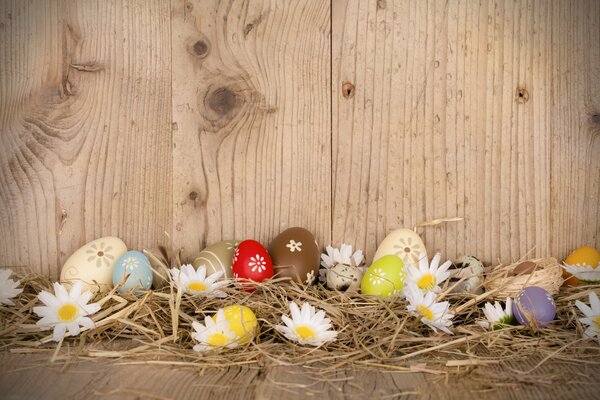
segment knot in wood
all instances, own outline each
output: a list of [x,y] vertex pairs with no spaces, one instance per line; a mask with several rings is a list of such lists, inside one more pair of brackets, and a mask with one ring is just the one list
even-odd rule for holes
[[206,41],[202,40],[198,40],[193,44],[192,48],[194,55],[203,58],[207,56],[209,51],[209,46]]
[[195,191],[193,191],[189,193],[189,196],[190,200],[195,201],[198,197],[198,193]]
[[522,104],[526,104],[529,99],[529,95],[528,91],[524,88],[518,87],[517,90],[516,95],[516,99],[517,103]]
[[219,115],[225,116],[231,113],[231,111],[235,109],[238,104],[238,98],[236,95],[236,93],[227,87],[219,87],[207,95],[206,102],[207,106],[214,112]]
[[349,99],[353,97],[355,92],[355,88],[353,84],[349,82],[344,82],[342,86],[342,94],[344,98]]

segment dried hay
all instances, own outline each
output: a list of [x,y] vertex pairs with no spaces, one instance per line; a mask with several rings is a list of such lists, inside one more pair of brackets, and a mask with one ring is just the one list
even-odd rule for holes
[[507,297],[516,297],[519,292],[524,288],[528,286],[538,286],[543,288],[551,294],[556,295],[559,291],[563,281],[562,276],[562,269],[556,258],[539,258],[531,260],[536,265],[535,272],[528,274],[519,274],[515,275],[513,271],[522,261],[517,262],[507,265],[502,265],[495,267],[492,272],[487,275],[484,285],[487,291],[492,292],[495,299],[503,300]]
[[[206,299],[179,293],[171,285],[136,296],[111,293],[96,300],[103,304],[102,310],[94,316],[96,328],[58,344],[51,342],[51,335],[38,329],[32,309],[38,302],[36,296],[40,290],[51,290],[51,279],[37,274],[17,273],[25,287],[16,307],[0,306],[0,344],[14,352],[28,353],[44,351],[51,354],[52,360],[91,359],[118,359],[131,364],[162,364],[202,368],[247,365],[260,365],[271,362],[282,365],[308,365],[330,371],[349,364],[400,371],[418,370],[433,373],[445,373],[462,368],[526,358],[534,355],[544,357],[539,365],[551,359],[555,362],[600,364],[600,349],[597,342],[581,338],[584,328],[580,323],[574,301],[578,299],[587,302],[588,289],[600,292],[600,285],[566,289],[555,296],[558,310],[557,321],[545,329],[537,330],[516,326],[494,331],[485,331],[475,322],[485,318],[480,308],[485,301],[491,301],[495,292],[488,292],[478,296],[452,294],[449,286],[439,297],[450,301],[454,319],[454,335],[436,334],[406,311],[406,301],[398,299],[385,300],[362,295],[329,291],[319,285],[306,287],[280,280],[257,284],[257,290],[250,293],[226,287],[229,296],[224,299]],[[241,348],[200,354],[192,350],[194,343],[190,335],[192,321],[214,314],[218,308],[235,303],[247,305],[257,314],[260,326],[260,334],[255,341]],[[318,348],[304,347],[291,343],[275,330],[274,326],[281,323],[281,313],[288,313],[288,301],[307,302],[325,310],[339,334],[337,341]],[[166,276],[168,263],[147,253],[159,267],[155,272],[160,276]],[[417,360],[427,360],[427,366],[408,367]]]

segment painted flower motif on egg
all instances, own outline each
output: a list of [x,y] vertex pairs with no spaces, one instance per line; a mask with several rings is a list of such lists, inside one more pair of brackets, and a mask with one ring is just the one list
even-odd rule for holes
[[409,229],[404,228],[395,230],[388,234],[380,244],[374,256],[373,260],[376,261],[386,255],[395,255],[401,258],[404,263],[409,263],[414,265],[418,264],[420,254],[427,256],[426,248],[422,240],[417,233]]
[[310,231],[300,227],[294,227],[285,230],[273,239],[269,247],[269,252],[272,258],[275,272],[278,278],[283,277],[290,278],[299,283],[312,284],[316,279],[320,265],[320,252],[314,236]]
[[138,251],[128,251],[120,257],[115,265],[112,276],[112,281],[115,286],[122,281],[125,276],[129,275],[125,282],[118,290],[119,293],[126,293],[132,290],[135,290],[136,294],[140,292],[139,289],[148,289],[152,286],[153,274],[148,258],[142,253]]
[[386,255],[377,260],[368,268],[361,281],[361,292],[366,295],[376,295],[385,298],[395,295],[401,294],[404,287],[404,283],[406,276],[404,269],[404,263],[400,257],[393,255]]
[[252,240],[245,240],[240,243],[234,253],[232,261],[232,270],[234,278],[242,280],[248,280],[256,282],[260,282],[273,277],[274,273],[271,257],[264,247],[259,242]]
[[84,284],[84,290],[95,292],[99,290],[102,292],[108,291],[112,286],[112,273],[117,260],[128,250],[125,244],[121,239],[114,237],[103,237],[90,242],[86,244],[74,252],[67,260],[64,264],[60,276],[60,282],[68,284],[72,284],[76,281],[81,280]]

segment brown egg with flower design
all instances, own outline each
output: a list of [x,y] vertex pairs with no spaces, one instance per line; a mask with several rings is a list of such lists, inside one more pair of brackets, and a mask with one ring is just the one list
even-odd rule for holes
[[299,283],[312,284],[317,278],[320,265],[320,253],[318,245],[313,234],[309,231],[300,227],[294,227],[285,230],[273,239],[269,247],[269,253],[272,257],[276,278],[287,277]]

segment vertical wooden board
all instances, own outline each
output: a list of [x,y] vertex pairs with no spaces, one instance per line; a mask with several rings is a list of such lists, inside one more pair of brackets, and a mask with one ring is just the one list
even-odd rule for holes
[[583,1],[570,4],[558,2],[549,10],[548,23],[551,42],[547,44],[548,62],[551,66],[551,75],[548,83],[549,97],[549,113],[548,128],[551,135],[551,156],[550,160],[551,180],[551,251],[561,259],[578,246],[590,245],[600,249],[600,22],[600,3],[596,1]]
[[314,233],[321,244],[330,240],[331,211],[330,79],[330,2],[307,0],[290,2],[272,1],[196,1],[174,0],[172,4],[173,31],[172,40],[173,68],[174,186],[174,242],[185,249],[185,256],[190,257],[212,242],[233,237],[240,239],[253,238],[266,243],[287,226],[302,225]]
[[86,2],[64,1],[1,1],[0,7],[0,228],[4,238],[0,243],[0,265],[23,265],[54,277],[58,276],[59,268],[69,255],[85,242],[104,235],[114,235],[123,238],[130,248],[152,246],[162,240],[164,231],[170,232],[172,219],[170,105],[170,37],[169,6],[157,1],[106,1]]
[[[569,18],[559,17],[568,4],[533,0],[514,2],[492,1],[342,1],[333,1],[332,20],[333,242],[353,242],[372,256],[377,245],[390,230],[441,217],[465,217],[463,222],[424,229],[424,236],[429,251],[441,250],[448,259],[473,253],[492,263],[510,261],[526,256],[564,255],[557,243],[570,242],[598,243],[598,204],[599,176],[596,126],[598,79],[598,50],[597,3],[582,0],[568,14]],[[344,96],[341,89],[344,82],[352,83],[354,96]],[[577,162],[571,166],[571,160],[563,156],[565,147],[576,154]],[[568,187],[576,187],[580,194],[569,193]],[[568,230],[557,231],[567,223]]]

